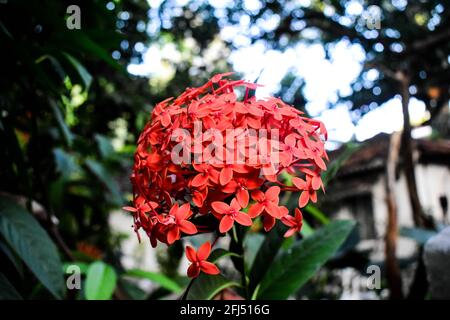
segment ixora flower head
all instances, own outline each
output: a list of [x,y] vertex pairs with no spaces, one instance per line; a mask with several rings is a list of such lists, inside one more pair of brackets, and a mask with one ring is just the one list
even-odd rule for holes
[[[150,120],[139,137],[131,179],[134,197],[133,206],[123,207],[133,214],[135,231],[144,230],[150,239],[152,246],[156,246],[158,241],[170,245],[183,236],[209,232],[226,233],[236,225],[251,226],[254,219],[261,219],[265,230],[269,231],[279,219],[290,228],[285,236],[290,236],[301,230],[301,213],[299,209],[289,215],[289,210],[280,204],[279,197],[281,191],[298,191],[300,208],[317,200],[316,191],[324,187],[319,174],[326,169],[327,154],[324,149],[324,141],[327,137],[326,129],[321,122],[305,117],[302,112],[274,97],[259,100],[249,96],[250,90],[256,89],[256,85],[242,80],[231,80],[227,78],[230,74],[217,74],[200,88],[189,88],[178,97],[165,100],[155,106]],[[187,257],[192,263],[188,274],[192,277],[198,276],[199,272],[214,273],[219,272],[212,264],[206,261],[210,248],[209,244],[201,247],[196,254],[192,247],[187,247]],[[239,99],[235,91],[238,87],[243,88],[243,98]],[[285,179],[290,175],[293,179]]]

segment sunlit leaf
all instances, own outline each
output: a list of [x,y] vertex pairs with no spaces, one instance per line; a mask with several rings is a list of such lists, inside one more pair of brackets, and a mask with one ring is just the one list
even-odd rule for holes
[[98,261],[91,264],[88,269],[87,272],[85,284],[85,295],[88,300],[107,300],[111,298],[115,289],[117,280],[117,276],[115,270],[109,265],[101,261]]
[[90,89],[89,88],[92,82],[92,77],[91,75],[81,63],[74,57],[68,53],[67,52],[63,52],[63,54],[75,69],[79,75],[86,89]]
[[68,147],[72,146],[73,141],[73,137],[72,133],[68,127],[64,120],[64,118],[59,107],[55,101],[54,100],[50,100],[49,102],[55,118],[59,129]]
[[146,271],[137,269],[133,269],[128,271],[123,275],[128,276],[130,276],[149,280],[153,282],[158,284],[166,289],[176,293],[181,293],[182,289],[177,283],[169,278],[163,274],[154,272]]

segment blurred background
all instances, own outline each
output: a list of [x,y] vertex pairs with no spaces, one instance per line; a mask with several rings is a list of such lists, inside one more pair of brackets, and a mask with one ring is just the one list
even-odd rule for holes
[[[302,237],[333,218],[349,218],[358,221],[358,227],[336,257],[295,294],[295,298],[320,299],[354,299],[427,298],[428,284],[422,254],[424,243],[448,223],[448,199],[450,195],[449,87],[450,83],[450,4],[444,0],[342,1],[179,0],[43,1],[0,0],[0,39],[2,54],[0,65],[0,210],[18,203],[31,212],[38,223],[16,222],[22,228],[10,229],[5,219],[0,221],[3,234],[0,238],[0,279],[5,279],[25,298],[51,298],[52,280],[40,277],[38,264],[52,258],[52,252],[18,257],[5,233],[31,244],[40,242],[32,226],[44,228],[65,266],[77,261],[84,275],[93,262],[100,262],[113,286],[106,298],[150,299],[175,296],[186,283],[182,244],[151,249],[146,238],[140,245],[132,229],[132,218],[119,209],[131,199],[130,175],[136,141],[156,103],[179,94],[186,88],[201,85],[216,73],[234,71],[234,77],[261,84],[254,94],[259,98],[274,94],[311,116],[324,122],[328,131],[329,169],[324,178],[327,186],[317,205],[307,207],[304,214],[306,225]],[[261,243],[261,231],[256,228],[246,239],[247,250],[254,253]],[[368,266],[377,266],[381,273],[380,283],[374,288],[367,287]],[[65,298],[89,298],[89,294],[82,292]],[[194,245],[202,242],[194,237]]]

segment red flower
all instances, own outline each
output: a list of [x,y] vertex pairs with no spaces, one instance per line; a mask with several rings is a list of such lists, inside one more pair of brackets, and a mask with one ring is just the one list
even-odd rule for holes
[[242,177],[238,177],[234,180],[231,180],[227,185],[223,187],[222,191],[226,193],[232,193],[236,194],[236,198],[239,204],[243,208],[247,208],[249,200],[249,195],[248,190],[253,190],[261,186],[262,180],[258,178],[251,178],[253,177],[246,178]]
[[259,190],[252,191],[252,197],[257,203],[250,207],[249,212],[250,217],[254,218],[260,215],[261,213],[266,212],[274,218],[278,218],[280,214],[278,207],[279,199],[280,187],[276,186],[272,186],[264,193]]
[[284,237],[289,237],[296,233],[296,232],[300,232],[303,224],[303,219],[301,211],[297,208],[295,210],[295,216],[287,215],[280,219],[287,226],[291,228],[284,234]]
[[241,207],[235,198],[233,199],[230,205],[226,204],[227,203],[217,201],[212,203],[212,208],[219,214],[223,215],[220,222],[219,229],[220,233],[225,233],[232,228],[235,221],[242,225],[247,226],[252,225],[252,221],[250,217],[245,213],[240,211]]
[[190,246],[186,246],[186,257],[191,263],[187,271],[187,275],[191,278],[195,278],[199,276],[201,270],[202,271],[207,274],[215,275],[220,273],[220,272],[216,265],[210,262],[206,261],[210,254],[211,250],[211,246],[209,242],[206,242],[199,248],[197,252]]
[[284,144],[282,144],[282,148],[283,152],[280,153],[281,164],[285,167],[288,167],[292,162],[295,157],[301,157],[301,153],[299,149],[297,147],[297,135],[293,134],[289,134],[285,139]]
[[165,218],[170,221],[165,223],[169,223],[169,230],[167,234],[167,240],[168,244],[171,244],[180,238],[180,231],[190,235],[197,233],[197,229],[195,225],[191,222],[187,220],[191,215],[191,212],[189,202],[179,207],[177,203],[170,209],[169,216]]
[[219,175],[218,171],[208,164],[193,164],[194,169],[199,173],[193,178],[191,183],[193,187],[201,187],[206,185],[210,181],[213,183],[217,183]]
[[[309,119],[300,111],[277,98],[258,99],[247,94],[257,85],[240,80],[230,80],[227,74],[218,74],[202,86],[187,89],[177,97],[167,99],[157,104],[152,111],[151,120],[147,123],[138,139],[131,178],[134,198],[133,205],[123,209],[133,213],[134,228],[139,238],[139,231],[144,230],[154,247],[159,242],[171,244],[180,238],[182,234],[191,235],[201,232],[228,231],[235,222],[247,226],[252,225],[252,218],[261,216],[265,231],[270,230],[278,221],[288,214],[287,208],[278,205],[280,191],[298,191],[300,208],[317,199],[317,190],[324,188],[319,174],[326,168],[327,155],[323,145],[327,135],[325,128],[320,121]],[[292,174],[295,187],[284,184],[282,174]],[[240,86],[247,91],[240,100],[234,90]],[[240,211],[248,206],[250,197],[256,202],[250,205],[248,215]],[[208,217],[198,217],[198,215],[212,216],[220,221],[218,225]]]
[[296,177],[292,179],[293,184],[300,190],[303,190],[299,198],[299,207],[301,208],[307,205],[310,200],[315,203],[317,200],[317,195],[316,191],[323,186],[320,176],[316,175],[311,176],[307,175],[306,177],[306,181],[300,178]]
[[147,223],[149,219],[147,213],[151,211],[153,211],[158,207],[157,203],[152,201],[146,202],[144,198],[143,197],[139,197],[133,202],[135,202],[135,206],[134,207],[130,206],[126,206],[121,209],[134,213],[136,219],[140,219],[143,222]]

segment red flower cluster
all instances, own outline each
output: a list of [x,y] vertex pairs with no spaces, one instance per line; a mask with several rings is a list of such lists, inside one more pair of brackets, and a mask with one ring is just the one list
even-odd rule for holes
[[[254,218],[261,217],[265,231],[271,230],[278,218],[293,230],[289,235],[301,229],[300,210],[294,219],[287,218],[288,209],[278,203],[280,191],[300,191],[299,207],[304,207],[308,202],[317,200],[316,190],[324,188],[319,173],[327,168],[323,159],[327,159],[323,140],[328,136],[322,122],[307,118],[298,110],[273,97],[261,100],[249,96],[249,91],[255,89],[257,85],[239,80],[225,79],[230,74],[218,74],[199,88],[189,88],[176,99],[168,99],[156,105],[153,111],[151,120],[145,127],[139,138],[131,180],[133,185],[134,206],[123,208],[133,213],[136,233],[141,228],[147,233],[153,247],[159,241],[170,245],[184,234],[189,235],[217,230],[225,234],[235,223],[250,227]],[[216,222],[209,225],[200,224],[196,218],[203,215],[213,215]],[[293,186],[284,184],[280,176],[283,171],[293,175]],[[239,100],[235,91],[236,87],[244,88],[244,98]],[[211,268],[196,268],[189,274],[194,277],[200,269],[207,273]],[[194,258],[194,254],[188,251],[188,256],[193,263],[203,257]]]

